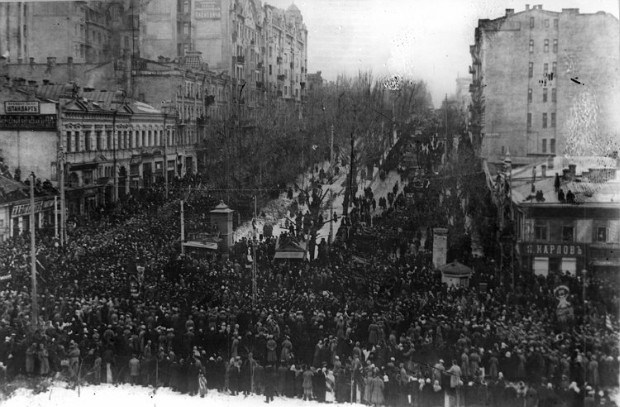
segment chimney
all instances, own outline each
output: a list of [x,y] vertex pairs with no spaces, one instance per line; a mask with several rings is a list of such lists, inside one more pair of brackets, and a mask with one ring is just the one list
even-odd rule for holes
[[576,176],[576,165],[574,164],[569,164],[568,167],[569,167],[569,171],[571,179],[572,180],[574,180]]
[[506,14],[507,18],[508,16],[512,16],[514,13],[514,9],[505,9]]
[[527,4],[526,4],[525,8],[526,6],[526,11],[529,10],[530,10],[530,6],[531,5]]
[[47,65],[51,67],[56,65],[56,57],[47,57]]
[[35,58],[34,57],[30,57],[29,60],[31,66],[33,66],[35,62]]
[[71,66],[73,63],[73,58],[74,57],[70,56],[68,57],[67,58],[67,64]]
[[543,164],[542,166],[541,164],[541,168],[542,178],[546,178],[546,175],[547,165]]
[[563,169],[562,172],[562,179],[566,181],[571,181],[570,176],[570,170],[568,169]]

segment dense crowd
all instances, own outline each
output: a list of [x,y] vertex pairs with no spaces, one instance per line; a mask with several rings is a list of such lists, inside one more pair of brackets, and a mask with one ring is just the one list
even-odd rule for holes
[[[358,401],[374,405],[440,405],[444,393],[493,405],[581,405],[585,402],[611,406],[610,391],[617,388],[620,356],[616,332],[606,328],[605,316],[616,320],[619,301],[616,289],[592,277],[587,284],[587,304],[582,302],[580,277],[556,274],[545,277],[519,273],[514,289],[502,278],[496,278],[485,259],[475,259],[469,288],[446,287],[432,264],[419,233],[403,237],[394,225],[403,225],[408,215],[395,187],[393,199],[378,210],[367,193],[355,200],[357,209],[334,243],[312,262],[280,262],[273,259],[276,237],[266,237],[257,243],[258,295],[253,302],[251,276],[247,263],[248,240],[239,242],[237,254],[228,259],[181,256],[174,237],[179,229],[179,201],[158,205],[152,198],[130,202],[70,231],[69,244],[60,248],[52,238],[39,245],[45,269],[39,270],[43,288],[38,298],[39,320],[31,330],[27,237],[11,240],[0,247],[1,268],[11,271],[12,278],[0,292],[0,380],[14,380],[18,375],[68,378],[92,383],[121,382],[170,387],[183,393],[203,394],[210,388],[237,394],[261,393],[270,401],[274,395],[324,401]],[[567,286],[575,317],[567,322],[558,321],[554,288],[561,285]],[[362,236],[370,234],[374,239],[373,251],[364,250]],[[300,228],[291,228],[288,239],[303,234],[303,217]],[[210,197],[201,196],[187,202],[196,206]],[[376,216],[362,228],[359,223],[372,214]],[[137,281],[135,290],[130,290],[130,281]]]

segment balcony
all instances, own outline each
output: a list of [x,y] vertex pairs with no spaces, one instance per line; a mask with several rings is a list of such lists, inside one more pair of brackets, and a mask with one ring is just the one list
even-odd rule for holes
[[469,74],[474,74],[475,70],[474,70],[473,66],[469,66]]
[[245,62],[245,57],[243,56],[237,56],[236,59],[236,63],[239,65],[243,65]]
[[305,89],[306,82],[302,81],[301,83],[300,81],[300,85],[301,89]]
[[277,57],[277,64],[282,64],[282,57]]
[[284,96],[283,95],[283,92],[280,90],[277,91],[277,96],[280,97]]
[[285,74],[281,74],[277,76],[277,80],[280,81],[284,81],[286,80],[286,76]]
[[262,70],[264,66],[263,67],[263,62],[258,62],[256,68],[258,70]]

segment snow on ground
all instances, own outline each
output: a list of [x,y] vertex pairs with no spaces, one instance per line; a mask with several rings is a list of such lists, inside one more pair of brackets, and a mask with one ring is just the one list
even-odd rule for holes
[[[273,236],[278,236],[283,232],[288,231],[285,226],[286,218],[292,219],[288,209],[293,201],[286,198],[286,193],[282,193],[280,197],[267,203],[265,207],[258,209],[258,213],[266,213],[264,218],[260,216],[257,220],[257,233],[262,235],[265,224],[273,224]],[[334,178],[332,183],[323,185],[323,191],[329,191],[323,202],[323,219],[329,219],[330,209],[326,206],[332,196],[332,207],[333,213],[338,215],[338,220],[333,223],[333,237],[335,237],[341,222],[345,191],[348,181],[348,167],[341,167],[338,176]],[[363,189],[370,186],[377,201],[381,197],[387,197],[388,192],[391,192],[396,182],[399,182],[399,190],[403,190],[400,175],[394,171],[390,171],[384,180],[379,179],[378,171],[372,181],[357,179],[358,187],[358,195],[363,193]],[[239,226],[234,233],[234,241],[238,241],[245,237],[250,239],[253,235],[252,222],[248,221]],[[330,223],[326,222],[317,233],[317,245],[323,238],[328,242],[330,233]],[[298,186],[307,187],[312,176],[311,171],[298,176],[296,181]],[[327,171],[330,163],[325,162],[317,166]],[[300,207],[305,214],[307,209],[306,205]],[[295,200],[299,192],[294,192]],[[318,252],[318,246],[315,250]]]
[[[184,395],[173,391],[168,388],[160,388],[155,391],[152,387],[148,388],[139,386],[123,385],[105,385],[81,387],[79,396],[77,389],[68,389],[60,385],[56,385],[44,392],[35,395],[31,390],[22,388],[15,391],[11,398],[2,402],[3,407],[20,407],[24,406],[35,407],[85,407],[136,406],[163,407],[175,407],[181,404],[185,407],[203,407],[207,405],[211,407],[238,407],[266,405],[264,396],[252,395],[247,397],[241,396],[231,396],[212,390],[204,397]],[[300,399],[294,399],[277,397],[268,405],[276,407],[318,406],[317,402],[306,402]],[[361,407],[361,404],[347,404],[346,406]]]

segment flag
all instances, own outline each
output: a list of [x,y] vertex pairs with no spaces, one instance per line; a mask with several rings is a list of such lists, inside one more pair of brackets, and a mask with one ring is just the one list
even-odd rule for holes
[[609,315],[610,314],[606,314],[605,321],[606,328],[609,330],[613,330],[613,327],[611,319]]

